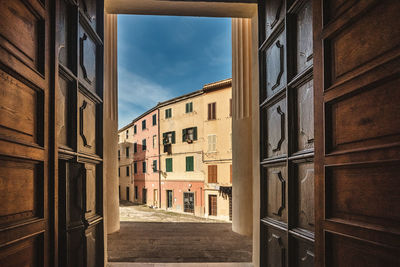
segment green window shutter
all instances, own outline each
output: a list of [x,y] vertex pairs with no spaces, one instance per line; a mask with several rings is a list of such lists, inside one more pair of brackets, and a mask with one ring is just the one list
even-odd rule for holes
[[194,157],[192,156],[188,156],[190,157],[186,157],[186,171],[193,171],[194,169]]
[[172,163],[172,158],[167,158],[166,161],[166,172],[172,172],[173,168]]
[[194,127],[193,130],[193,139],[196,140],[197,140],[197,127]]
[[166,143],[166,133],[163,133],[163,145],[167,144]]
[[190,112],[188,110],[188,103],[186,103],[185,108],[185,113],[186,113]]
[[183,129],[182,132],[182,142],[185,142],[186,141],[186,137],[187,129]]
[[153,160],[153,172],[156,172],[157,170],[157,160]]
[[175,144],[175,131],[173,131],[172,134],[172,144]]
[[190,106],[190,112],[193,112],[193,103],[191,101]]

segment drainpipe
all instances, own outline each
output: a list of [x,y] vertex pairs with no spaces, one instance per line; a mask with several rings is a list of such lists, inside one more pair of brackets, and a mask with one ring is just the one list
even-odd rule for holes
[[159,143],[160,137],[160,121],[159,108],[157,108],[158,126],[157,124],[158,130],[157,142],[158,144],[158,165],[159,183],[159,207],[161,210],[161,195],[162,197],[161,188],[161,163],[160,146],[160,141]]

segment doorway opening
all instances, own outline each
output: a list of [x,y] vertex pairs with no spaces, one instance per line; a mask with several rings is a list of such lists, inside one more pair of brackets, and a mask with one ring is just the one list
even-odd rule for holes
[[[180,17],[134,16],[121,16],[119,20],[119,59],[121,58],[119,74],[120,84],[119,89],[120,129],[118,133],[119,168],[129,168],[130,172],[119,178],[119,184],[135,190],[134,198],[121,196],[121,229],[119,233],[109,235],[108,249],[109,261],[152,262],[252,262],[252,237],[238,235],[232,231],[232,118],[233,114],[232,85],[231,19]],[[161,245],[173,248],[154,255],[148,254]],[[123,27],[129,18],[133,18],[134,24],[127,30]],[[134,89],[143,93],[140,99],[133,99]],[[193,248],[188,253],[184,252],[189,245]],[[122,248],[121,243],[133,243]],[[124,43],[124,36],[132,44]],[[125,36],[134,36],[133,41]],[[135,63],[129,57],[136,58]],[[135,246],[139,241],[143,245]],[[193,246],[193,239],[197,240]]]

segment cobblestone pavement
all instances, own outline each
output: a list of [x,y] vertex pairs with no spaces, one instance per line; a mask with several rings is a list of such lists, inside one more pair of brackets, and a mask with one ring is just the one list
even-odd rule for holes
[[141,222],[192,222],[215,223],[225,223],[227,222],[198,217],[193,215],[167,211],[159,209],[154,209],[144,205],[135,205],[131,202],[123,201],[120,205],[120,221]]
[[[230,223],[225,223],[217,222],[183,214],[179,214],[157,210],[141,206],[128,206],[121,205],[121,228],[119,232],[108,235],[108,259],[110,263],[114,262],[159,263],[199,263],[190,266],[204,266],[203,263],[234,263],[247,263],[251,262],[252,249],[252,241],[250,237],[246,237],[232,232]],[[158,264],[154,266],[162,266]]]

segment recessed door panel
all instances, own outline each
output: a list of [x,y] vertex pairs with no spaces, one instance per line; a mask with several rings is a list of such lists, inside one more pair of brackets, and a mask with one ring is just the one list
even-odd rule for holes
[[399,210],[400,202],[398,168],[400,160],[399,133],[400,126],[399,111],[399,83],[400,61],[399,54],[400,40],[398,15],[400,8],[399,2],[388,0],[354,1],[341,1],[326,0],[313,2],[314,49],[315,157],[315,222],[316,256],[315,261],[317,266],[399,266]]

